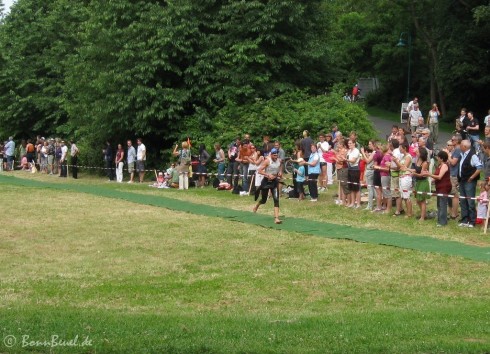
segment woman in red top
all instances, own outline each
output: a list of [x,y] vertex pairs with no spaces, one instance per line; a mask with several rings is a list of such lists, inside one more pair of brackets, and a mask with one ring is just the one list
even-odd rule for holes
[[124,151],[122,147],[122,144],[118,144],[118,149],[116,155],[115,161],[116,169],[116,178],[118,183],[122,183],[123,177],[124,156]]
[[452,189],[451,185],[449,169],[447,162],[448,158],[447,152],[441,150],[436,156],[438,163],[437,167],[434,174],[427,173],[426,171],[425,175],[435,179],[436,193],[444,195],[442,196],[437,196],[437,205],[438,211],[437,226],[447,226],[447,219],[448,195]]

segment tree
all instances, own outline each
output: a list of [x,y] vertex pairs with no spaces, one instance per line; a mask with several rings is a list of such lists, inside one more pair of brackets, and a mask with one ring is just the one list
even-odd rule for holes
[[74,36],[78,23],[83,20],[83,2],[78,2],[74,5],[68,0],[49,1],[43,0],[18,0],[7,17],[3,21],[0,28],[1,69],[0,74],[0,124],[3,134],[13,134],[17,136],[31,136],[36,133],[53,134],[65,124],[68,118],[63,105],[63,83],[66,70],[64,66],[65,58],[78,46]]
[[334,22],[332,34],[332,43],[337,54],[337,66],[341,68],[339,78],[352,83],[356,77],[367,75],[376,75],[380,80],[382,87],[373,100],[376,104],[393,109],[398,109],[403,96],[403,84],[406,80],[407,52],[394,46],[401,32],[410,33],[412,40],[412,69],[410,91],[421,98],[423,107],[429,107],[432,102],[438,101],[447,120],[464,106],[481,113],[487,111],[485,93],[490,82],[489,71],[489,37],[488,5],[482,5],[482,0],[402,0],[395,2],[383,0],[369,1],[359,0],[353,1],[329,1],[337,16]]
[[118,2],[92,1],[89,11],[92,15],[84,25],[80,38],[82,44],[70,60],[72,69],[66,81],[67,109],[75,125],[99,135],[122,136],[135,133],[149,136],[156,140],[164,139],[168,144],[197,124],[203,131],[211,130],[211,119],[226,102],[231,101],[241,104],[260,98],[267,98],[301,87],[320,88],[328,77],[323,47],[319,45],[323,27],[323,13],[319,10],[323,1],[311,1],[305,4],[294,1],[248,1],[244,2],[211,0],[198,2],[188,0],[176,2],[144,1],[122,1]]

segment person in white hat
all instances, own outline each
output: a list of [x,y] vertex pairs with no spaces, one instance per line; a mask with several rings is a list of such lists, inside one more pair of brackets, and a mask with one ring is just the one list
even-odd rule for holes
[[296,190],[299,196],[298,199],[300,200],[304,200],[305,198],[304,186],[305,178],[305,174],[304,159],[300,157],[297,160],[298,167],[294,169],[294,171],[296,175]]

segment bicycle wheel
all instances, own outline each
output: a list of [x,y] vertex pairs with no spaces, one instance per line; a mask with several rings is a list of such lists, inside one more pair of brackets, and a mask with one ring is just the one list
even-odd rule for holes
[[291,174],[293,174],[294,170],[294,165],[292,160],[289,160],[285,162],[285,169],[286,173]]

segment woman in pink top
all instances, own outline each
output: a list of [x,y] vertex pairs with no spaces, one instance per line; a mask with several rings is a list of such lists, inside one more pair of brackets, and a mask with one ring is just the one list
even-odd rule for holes
[[382,209],[387,209],[383,212],[391,212],[392,201],[390,188],[391,182],[390,172],[389,174],[392,157],[387,144],[384,144],[381,149],[383,156],[379,165],[374,166],[374,168],[380,171],[381,178],[382,192],[384,208],[383,206]]
[[409,154],[410,154],[412,158],[412,162],[415,163],[414,159],[416,158],[416,151],[417,151],[419,146],[418,144],[418,140],[417,135],[413,134],[412,134],[411,138],[411,142],[409,146]]

